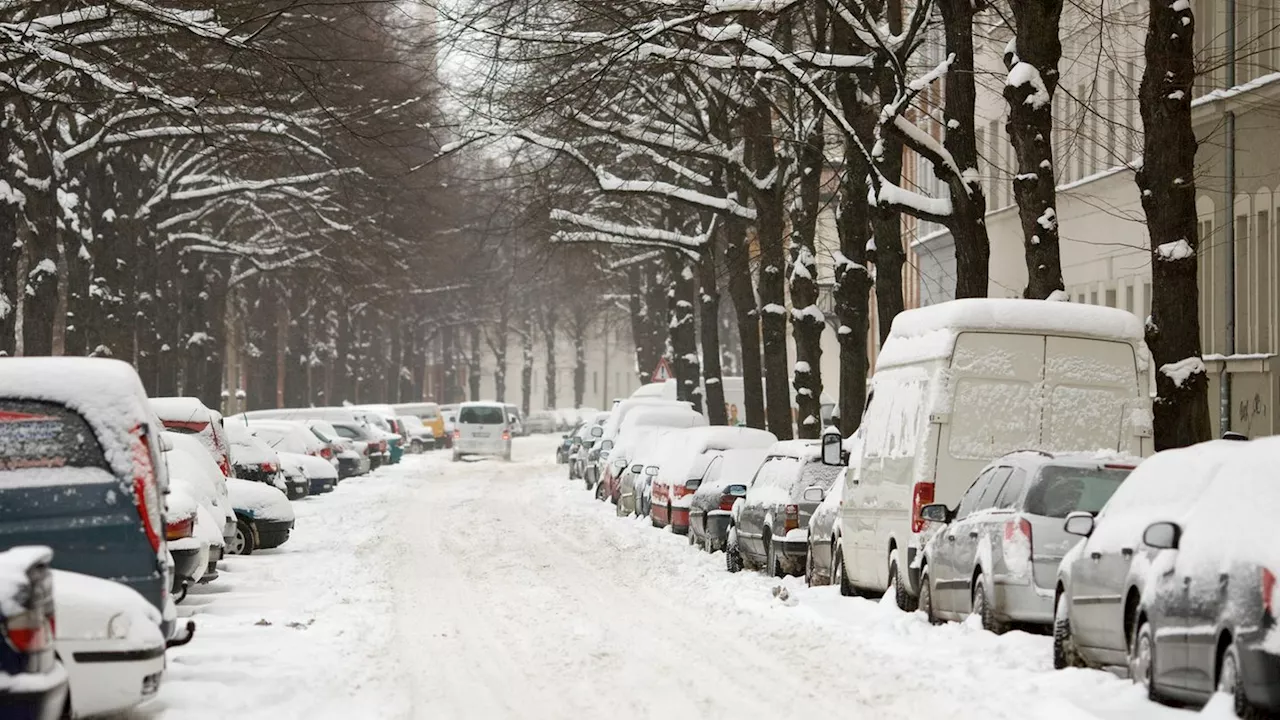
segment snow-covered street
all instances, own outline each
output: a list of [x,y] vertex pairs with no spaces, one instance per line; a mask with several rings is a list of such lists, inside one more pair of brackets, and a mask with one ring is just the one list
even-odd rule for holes
[[1183,714],[1151,703],[1129,682],[1095,670],[1052,671],[1049,638],[1017,632],[998,637],[967,623],[930,627],[920,614],[904,614],[888,603],[840,597],[834,588],[808,589],[800,578],[788,578],[780,600],[776,582],[755,573],[727,574],[723,554],[707,555],[691,548],[684,537],[654,530],[645,521],[615,518],[612,506],[595,501],[553,461],[553,438],[517,440],[514,461],[451,462],[446,452],[406,457],[402,464],[343,482],[334,493],[299,502],[295,538],[282,548],[225,560],[220,581],[195,591],[179,608],[200,625],[195,642],[173,651],[161,696],[137,715],[149,718],[723,718],[828,717],[921,718],[1165,718]]

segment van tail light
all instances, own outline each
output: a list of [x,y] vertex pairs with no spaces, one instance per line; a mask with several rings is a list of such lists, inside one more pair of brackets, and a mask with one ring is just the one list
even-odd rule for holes
[[1023,543],[1028,560],[1031,556],[1032,540],[1032,527],[1028,519],[1020,517],[1006,521],[1004,528],[1004,534],[1006,558],[1011,550],[1016,550],[1019,545]]
[[455,429],[452,434],[453,439],[456,440],[460,439],[461,435],[460,430],[456,429]]
[[913,495],[911,517],[911,527],[913,533],[921,533],[924,529],[926,522],[921,516],[920,512],[923,506],[933,503],[935,499],[935,484],[931,482],[917,482],[913,488]]
[[193,534],[196,517],[194,515],[184,518],[166,523],[165,530],[166,540],[171,541],[191,537]]
[[790,504],[785,506],[784,534],[788,532],[799,528],[799,509],[798,505]]
[[509,430],[504,429],[502,435],[502,440],[507,441],[511,439],[511,434]]
[[1280,601],[1280,596],[1278,598],[1277,575],[1265,567],[1261,569],[1261,586],[1264,611],[1273,618],[1277,617],[1276,607],[1277,601]]
[[732,510],[737,497],[731,494],[723,494],[720,499],[719,505],[719,509],[727,512]]
[[134,502],[143,524],[144,531],[153,550],[159,551],[161,543],[160,530],[162,526],[162,519],[160,513],[160,501],[154,467],[145,428],[139,424],[132,429],[131,457],[134,470],[133,488]]

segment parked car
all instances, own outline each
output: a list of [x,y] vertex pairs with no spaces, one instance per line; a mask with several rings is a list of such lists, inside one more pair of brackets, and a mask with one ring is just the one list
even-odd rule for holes
[[342,437],[329,421],[313,419],[304,421],[313,433],[321,440],[330,446],[333,458],[337,460],[339,479],[366,474],[371,470],[371,459],[367,453],[368,445],[366,441]]
[[749,486],[745,498],[735,505],[727,555],[731,558],[738,556],[743,567],[762,568],[769,576],[802,575],[808,550],[807,531],[809,519],[841,472],[841,468],[824,465],[819,457],[820,446],[814,441],[783,441],[775,444]]
[[462,457],[479,455],[500,457],[507,461],[511,461],[511,443],[512,433],[506,406],[498,403],[482,402],[466,402],[459,406],[457,423],[454,435],[453,450],[453,460],[458,462]]
[[1156,553],[1131,628],[1129,659],[1130,676],[1146,687],[1151,698],[1200,707],[1216,692],[1229,694],[1237,717],[1280,717],[1280,633],[1276,622],[1280,605],[1280,548],[1274,522],[1274,509],[1280,506],[1280,485],[1276,481],[1276,469],[1280,459],[1280,438],[1270,437],[1250,442],[1214,471],[1209,486],[1181,518],[1160,519],[1143,529],[1142,546]]
[[524,436],[526,433],[524,414],[518,406],[507,402],[504,406],[506,411],[511,432],[513,436]]
[[277,547],[287,541],[295,522],[295,516],[287,495],[270,485],[232,478],[226,482],[237,521],[236,533],[227,550],[233,554],[248,555],[257,550]]
[[631,462],[633,455],[645,447],[657,433],[664,429],[684,429],[707,426],[706,417],[695,411],[686,403],[656,401],[629,407],[615,435],[616,441],[602,440],[600,444],[601,451],[609,451],[608,461],[599,463],[603,469],[601,475],[605,496],[617,504],[621,491],[621,476],[619,471],[625,469]]
[[431,430],[433,437],[433,442],[436,449],[448,446],[448,434],[446,430],[444,417],[438,404],[427,402],[420,403],[407,403],[395,404],[391,406],[398,414],[417,416],[423,425]]
[[[839,567],[837,549],[839,538],[839,511],[843,496],[844,483],[843,478],[837,478],[814,511],[809,521],[807,537],[807,554],[805,562],[805,574],[806,584],[810,586],[839,585],[842,579],[843,568]],[[851,468],[844,468],[845,473],[851,472]]]
[[69,703],[72,717],[98,716],[125,712],[154,696],[160,688],[166,664],[166,640],[160,629],[162,616],[145,598],[122,584],[78,573],[54,571],[53,582],[56,617],[55,642],[58,656],[65,667],[69,680]]
[[364,455],[368,458],[370,471],[376,469],[388,461],[388,456],[386,440],[380,434],[376,434],[373,428],[362,423],[354,421],[339,421],[335,420],[329,422],[337,434],[341,437],[352,441],[358,449],[362,443]]
[[547,410],[542,410],[530,413],[526,419],[524,425],[525,431],[530,434],[551,434],[556,432],[559,428],[559,418],[555,411]]
[[68,693],[68,674],[55,653],[54,631],[56,613],[51,569],[52,551],[44,546],[21,546],[0,553],[0,707],[5,717],[17,720],[58,720],[64,716]]
[[226,486],[226,478],[202,442],[193,436],[178,434],[166,431],[166,438],[173,449],[165,453],[171,483],[176,473],[195,485],[193,493],[197,500],[208,509],[218,524],[208,528],[221,536],[225,544],[234,535],[234,514],[231,509]]
[[230,457],[230,445],[225,432],[221,415],[205,406],[197,397],[159,397],[150,399],[150,404],[152,409],[168,431],[179,434],[188,434],[198,438],[220,469],[224,477],[232,476]]
[[[571,453],[574,447],[577,432],[581,426],[574,428],[569,432],[562,435],[560,443],[556,446],[555,455],[556,464],[567,464]],[[571,474],[570,479],[575,479]]]
[[199,516],[200,502],[180,483],[172,485],[166,497],[165,526],[165,536],[171,562],[171,582],[170,591],[177,603],[183,600],[189,587],[199,582],[208,568],[210,544],[195,535],[195,527]]
[[[918,556],[926,539],[921,507],[935,502],[954,507],[979,470],[994,458],[1021,449],[1062,452],[1104,449],[1141,457],[1151,453],[1151,418],[1143,324],[1134,314],[1106,307],[1014,299],[964,299],[900,313],[896,318],[878,359],[864,424],[867,428],[856,485],[845,488],[841,520],[841,559],[850,587],[878,594],[893,586],[899,607],[914,610],[919,592]],[[826,446],[840,450],[837,436]]]
[[998,459],[981,472],[953,510],[942,504],[927,505],[920,511],[925,520],[938,523],[922,557],[920,608],[930,620],[962,620],[971,614],[978,615],[985,629],[1000,634],[1012,624],[1051,626],[1054,620],[1053,592],[1061,559],[1079,539],[1063,530],[1064,519],[1073,512],[1098,513],[1133,469],[1139,459],[1086,453],[1015,452]]
[[419,417],[412,415],[401,415],[396,418],[408,436],[408,449],[414,453],[422,453],[435,447],[435,438],[432,428],[423,423]]
[[163,497],[168,481],[162,452],[165,442],[136,372],[125,362],[98,358],[0,358],[0,490],[0,547],[43,545],[53,549],[53,567],[121,582],[144,596],[166,618],[162,632],[168,636],[176,615],[170,595],[169,559],[164,536]]
[[[226,496],[225,480],[199,443],[191,439],[196,454],[190,452],[191,447],[174,447],[164,453],[169,470],[170,491],[166,497],[166,541],[173,541],[169,551],[174,560],[174,576],[171,586],[176,601],[182,601],[191,584],[211,582],[218,577],[216,562],[222,558],[226,545],[224,533],[228,528],[228,516],[231,512],[230,503]],[[216,483],[205,474],[211,472],[216,478]],[[234,535],[234,521],[229,528]],[[168,438],[172,441],[189,438]]]
[[296,466],[307,482],[307,495],[317,495],[332,491],[338,482],[338,474],[334,459],[324,457],[327,445],[300,421],[252,420],[247,423],[248,431],[278,453],[287,473],[290,465]]
[[595,466],[595,460],[589,457],[597,444],[602,431],[603,423],[608,419],[608,413],[599,413],[583,424],[574,437],[574,443],[568,458],[570,479],[583,479],[588,490],[593,490],[596,485],[596,478],[587,473],[587,468]]
[[748,485],[768,455],[768,449],[731,449],[715,455],[704,455],[707,468],[702,475],[702,479],[690,503],[689,520],[691,542],[709,552],[714,552],[725,548],[731,521],[731,514],[736,501],[746,496]]
[[234,477],[267,484],[292,495],[299,491],[298,487],[290,485],[282,469],[277,453],[250,432],[245,424],[236,418],[227,418],[224,422],[224,427],[231,445],[231,459]]
[[1064,525],[1066,532],[1083,537],[1065,556],[1059,566],[1055,590],[1054,667],[1079,666],[1103,667],[1127,665],[1130,654],[1130,643],[1153,564],[1164,551],[1142,544],[1143,536],[1148,527],[1157,522],[1183,522],[1193,507],[1203,499],[1218,468],[1246,447],[1238,441],[1216,440],[1185,448],[1163,451],[1143,461],[1126,479],[1096,516],[1086,512],[1069,514]]
[[659,474],[653,478],[651,486],[653,510],[650,514],[652,524],[659,528],[670,525],[674,533],[683,534],[688,533],[690,509],[693,495],[699,487],[707,470],[707,463],[702,461],[704,457],[718,455],[730,449],[767,449],[777,442],[776,436],[766,431],[750,428],[708,426],[691,428],[677,433],[680,442],[669,446],[667,457],[659,465]]

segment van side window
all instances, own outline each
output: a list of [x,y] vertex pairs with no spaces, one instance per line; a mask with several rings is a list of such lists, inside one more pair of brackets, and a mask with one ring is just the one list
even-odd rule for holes
[[1012,468],[1006,467],[1001,467],[996,470],[992,476],[990,482],[984,492],[982,498],[978,501],[975,511],[990,509],[995,507],[996,499],[1012,473]]
[[922,420],[926,411],[928,378],[920,370],[908,368],[902,370],[890,371],[876,382],[876,396],[869,408],[863,426],[867,428],[864,447],[866,457],[877,458],[907,457],[915,454],[917,442],[923,424]]
[[1015,469],[996,498],[995,507],[1001,509],[1015,509],[1026,483],[1026,472],[1021,469]]
[[962,519],[974,511],[978,502],[988,486],[995,469],[990,469],[980,475],[965,493],[957,509],[956,518],[958,520]]

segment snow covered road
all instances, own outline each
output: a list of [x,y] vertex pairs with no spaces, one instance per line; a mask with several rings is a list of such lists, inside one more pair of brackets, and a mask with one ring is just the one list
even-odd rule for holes
[[335,493],[299,502],[296,535],[281,549],[227,561],[222,579],[197,591],[180,607],[201,625],[194,643],[171,652],[166,683],[157,701],[140,716],[160,718],[685,718],[867,717],[872,718],[1171,718],[1187,714],[1149,703],[1129,682],[1098,671],[1052,671],[1048,638],[1013,632],[999,638],[968,624],[930,627],[919,614],[905,614],[886,603],[840,597],[833,588],[808,589],[795,578],[784,581],[790,600],[774,597],[778,582],[753,573],[727,574],[722,554],[706,555],[688,546],[685,538],[654,530],[644,521],[615,519],[612,506],[596,502],[552,460],[554,439],[518,440],[514,462],[451,463],[445,452],[414,457],[370,477],[344,481]]

